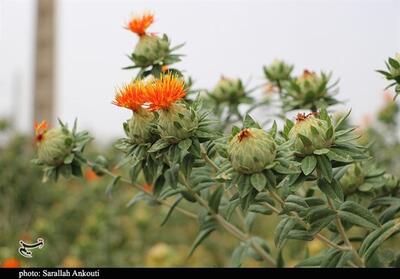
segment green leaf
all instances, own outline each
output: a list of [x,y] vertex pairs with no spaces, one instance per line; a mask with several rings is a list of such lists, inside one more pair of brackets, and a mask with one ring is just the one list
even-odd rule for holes
[[304,146],[312,146],[312,143],[310,139],[303,135],[299,133],[298,135]]
[[250,180],[251,183],[254,188],[257,189],[258,192],[260,192],[264,190],[267,184],[267,179],[263,173],[255,173],[251,175]]
[[292,218],[288,217],[284,217],[278,224],[275,230],[274,239],[275,245],[279,248],[281,248],[284,244],[290,231],[293,229],[296,224],[296,220]]
[[170,146],[170,142],[166,139],[164,139],[162,138],[155,142],[148,151],[150,153],[156,152],[161,150],[169,146]]
[[323,179],[318,179],[317,184],[320,190],[329,197],[340,202],[341,201],[343,201],[344,197],[344,195],[341,187],[337,181],[333,179],[330,183],[324,179],[322,178]]
[[329,153],[329,149],[325,148],[321,148],[323,149],[318,149],[313,152],[315,155],[321,155]]
[[231,266],[234,267],[240,267],[247,255],[246,255],[248,247],[246,244],[242,243],[237,247],[234,249],[231,259]]
[[219,208],[219,206],[224,190],[225,189],[221,186],[214,191],[209,200],[209,205],[212,210],[217,214],[218,214]]
[[190,257],[198,246],[216,229],[216,227],[215,223],[212,219],[208,219],[202,223],[200,227],[200,231],[195,240],[189,252],[188,257]]
[[381,227],[370,233],[364,240],[359,250],[360,255],[364,257],[367,262],[369,259],[380,246],[389,238],[396,233],[400,231],[400,219],[395,219],[397,220],[392,220],[386,223]]
[[327,154],[328,158],[332,161],[342,162],[347,163],[353,162],[353,160],[351,156],[344,151],[340,149],[336,148],[330,148],[329,152]]
[[67,155],[64,160],[64,164],[71,164],[75,156],[74,153],[70,153],[69,155],[68,153],[68,157]]
[[324,178],[329,182],[333,181],[332,180],[333,175],[332,170],[332,166],[329,160],[326,156],[327,155],[321,155],[317,156],[318,169],[321,173]]
[[184,140],[181,140],[178,144],[179,149],[181,149],[183,151],[187,151],[192,144],[192,140],[189,138],[188,138]]
[[112,190],[121,178],[121,176],[118,176],[114,177],[110,184],[107,186],[106,190],[106,194],[111,197]]
[[232,128],[231,135],[232,137],[239,133],[241,130],[239,127],[234,125]]
[[345,201],[340,207],[338,211],[340,218],[352,224],[363,227],[372,229],[376,229],[380,224],[373,214],[367,209],[355,202],[351,201]]
[[351,112],[351,108],[347,113],[347,114],[342,117],[336,122],[335,127],[334,127],[336,131],[339,130],[339,129],[343,122],[347,119]]
[[247,113],[244,119],[243,126],[243,128],[261,128],[257,122],[248,114]]
[[333,126],[330,126],[328,130],[326,132],[326,136],[325,134],[326,138],[327,139],[331,139],[333,136]]
[[169,209],[168,213],[167,214],[162,222],[160,226],[163,226],[167,222],[173,211],[183,198],[184,197],[179,197],[171,206]]
[[177,188],[179,171],[180,167],[179,164],[176,164],[173,166],[164,173],[165,180],[168,185],[174,189],[176,189]]
[[286,120],[283,131],[283,135],[284,135],[287,140],[288,138],[288,136],[290,131],[294,125],[294,124],[291,120],[287,119]]
[[317,164],[317,161],[315,157],[311,155],[304,158],[301,163],[301,168],[304,174],[307,175],[311,174],[315,168]]
[[400,69],[400,63],[395,59],[389,57],[388,61],[391,66],[396,69]]

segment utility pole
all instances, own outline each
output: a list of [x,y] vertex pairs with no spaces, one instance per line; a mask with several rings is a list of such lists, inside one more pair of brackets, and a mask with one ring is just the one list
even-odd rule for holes
[[56,0],[36,0],[37,13],[36,30],[35,82],[34,89],[34,104],[33,113],[34,121],[38,121],[46,120],[51,126],[54,120],[54,99],[55,59],[54,55],[55,25],[55,12]]

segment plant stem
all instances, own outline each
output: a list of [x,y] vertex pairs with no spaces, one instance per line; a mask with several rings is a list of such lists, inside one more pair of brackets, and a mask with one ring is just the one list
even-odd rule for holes
[[[344,242],[350,249],[353,253],[355,257],[356,263],[358,266],[365,267],[363,260],[353,246],[348,237],[341,221],[340,217],[336,214],[335,218],[335,222],[339,232]],[[336,209],[332,201],[328,196],[327,198],[329,207],[334,210],[336,211]]]
[[202,144],[201,146],[200,144],[201,153],[202,157],[216,172],[219,171],[219,167],[215,164],[215,162],[208,157],[207,152]]
[[181,173],[179,173],[180,180],[184,183],[183,184],[198,202],[201,205],[209,212],[210,212],[218,223],[228,232],[238,239],[244,242],[248,242],[253,248],[263,259],[268,265],[272,266],[276,266],[276,261],[267,253],[264,250],[259,244],[253,241],[249,235],[243,232],[236,227],[232,224],[225,220],[225,218],[211,209],[206,201],[199,196],[195,191],[193,191],[184,175]]
[[[143,187],[139,185],[135,184],[134,184],[129,180],[125,178],[121,177],[120,180],[121,181],[132,186],[147,195],[151,197],[161,204],[169,208],[173,207],[170,203],[164,200],[158,199],[155,197],[150,193]],[[81,162],[92,168],[96,165],[99,170],[105,174],[106,174],[111,177],[115,178],[118,176],[107,169],[88,160],[86,158],[80,157]],[[188,217],[193,219],[197,219],[197,215],[186,210],[180,207],[176,206],[175,210],[183,214]]]

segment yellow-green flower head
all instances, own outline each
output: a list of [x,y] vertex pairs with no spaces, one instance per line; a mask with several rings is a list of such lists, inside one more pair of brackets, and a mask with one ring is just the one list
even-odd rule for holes
[[365,174],[363,173],[363,169],[357,164],[351,164],[347,169],[345,173],[339,181],[342,187],[343,192],[347,195],[353,193],[364,183],[365,179]]
[[288,80],[293,69],[293,66],[286,64],[285,62],[281,60],[275,59],[272,63],[264,68],[264,70],[265,74],[270,81],[281,81]]
[[256,173],[261,171],[275,160],[276,154],[276,145],[271,135],[261,129],[255,128],[246,128],[238,133],[230,140],[228,148],[228,155],[233,168],[240,173],[249,174]]
[[[317,113],[311,113],[307,115],[299,113],[296,119],[296,124],[292,128],[289,133],[289,140],[293,141],[293,146],[297,154],[304,155],[312,154],[315,150],[330,147],[334,139],[326,137],[327,132],[330,127],[326,121],[316,117],[315,114]],[[302,141],[301,136],[307,137],[311,144],[306,144]]]
[[237,100],[245,95],[245,91],[242,83],[240,79],[232,79],[224,77],[222,77],[215,87],[211,93],[214,98],[220,102],[234,101],[238,101]]
[[63,163],[66,157],[71,151],[73,147],[73,139],[71,134],[67,129],[59,128],[54,128],[47,131],[47,123],[44,121],[39,124],[35,125],[36,142],[38,148],[37,152],[39,161],[44,164],[51,166],[57,166]]

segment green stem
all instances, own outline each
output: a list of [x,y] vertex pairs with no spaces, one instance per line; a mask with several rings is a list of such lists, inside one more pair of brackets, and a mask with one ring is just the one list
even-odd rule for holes
[[198,202],[201,205],[209,212],[210,212],[215,219],[225,230],[238,239],[244,242],[248,242],[253,248],[263,259],[268,265],[272,266],[276,266],[276,261],[267,253],[265,251],[259,244],[251,240],[251,236],[243,232],[233,225],[224,219],[224,217],[219,214],[215,212],[209,207],[208,203],[204,200],[194,191],[193,191],[184,175],[180,171],[179,177],[183,184],[187,189],[190,193]]
[[[125,178],[121,177],[120,180],[121,181],[132,186],[147,195],[151,197],[161,204],[171,209],[172,205],[172,204],[164,200],[158,199],[155,197],[150,193],[143,187],[139,185],[135,184],[134,184],[129,180]],[[78,159],[84,164],[85,164],[89,167],[93,168],[96,164],[96,166],[100,171],[109,176],[115,178],[118,176],[107,169],[101,166],[90,161],[83,157],[79,157]],[[186,210],[180,207],[176,206],[175,209],[177,211],[192,219],[197,219],[197,215]]]
[[[341,221],[341,220],[337,213],[335,217],[335,222],[339,232],[344,242],[349,248],[353,253],[355,257],[356,264],[361,267],[365,267],[363,260],[360,256],[356,250],[353,246],[348,237]],[[328,204],[331,209],[336,211],[336,209],[331,199],[327,196]]]

